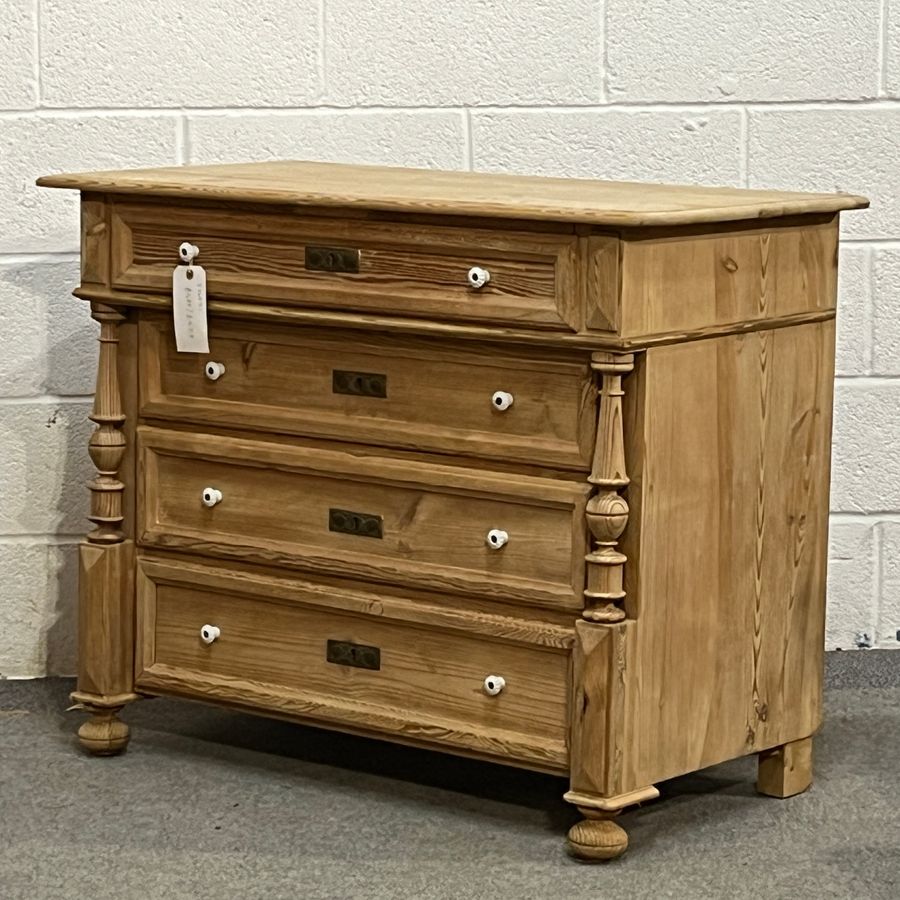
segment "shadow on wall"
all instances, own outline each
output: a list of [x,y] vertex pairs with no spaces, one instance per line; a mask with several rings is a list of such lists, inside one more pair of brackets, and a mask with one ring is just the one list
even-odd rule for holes
[[0,395],[8,401],[0,405],[0,580],[0,677],[28,677],[74,673],[76,664],[78,542],[88,527],[89,494],[86,486],[94,471],[86,448],[93,425],[88,419],[97,357],[97,327],[90,318],[88,305],[68,296],[78,280],[77,260],[67,259],[37,260],[0,266],[0,324],[7,356],[0,364]]

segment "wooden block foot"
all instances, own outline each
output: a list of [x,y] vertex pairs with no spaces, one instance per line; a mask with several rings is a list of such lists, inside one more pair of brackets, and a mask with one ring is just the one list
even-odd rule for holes
[[570,853],[577,858],[584,861],[597,861],[614,859],[622,855],[628,847],[628,837],[624,829],[613,820],[617,813],[580,807],[579,810],[586,818],[572,827],[567,834],[567,846]]
[[117,717],[122,707],[115,708],[97,708],[89,709],[91,716],[78,730],[78,738],[81,745],[85,750],[93,755],[102,756],[110,756],[119,754],[125,750],[130,736],[128,725]]
[[812,738],[810,737],[772,748],[759,754],[757,790],[762,794],[778,798],[787,798],[806,791],[812,784]]

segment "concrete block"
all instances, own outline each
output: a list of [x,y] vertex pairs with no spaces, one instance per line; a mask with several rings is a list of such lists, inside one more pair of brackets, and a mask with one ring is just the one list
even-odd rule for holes
[[854,99],[875,97],[878,85],[879,0],[857,0],[849,4],[840,0],[758,0],[724,4],[709,0],[642,0],[607,0],[607,28],[608,83],[611,100],[684,102],[699,101],[759,101],[819,99]]
[[900,510],[900,454],[896,451],[900,443],[900,382],[870,382],[864,379],[839,380],[836,384],[831,500],[832,511],[864,513]]
[[878,527],[880,542],[881,577],[879,603],[878,627],[876,637],[876,646],[892,649],[900,649],[900,522],[883,522]]
[[44,251],[77,250],[79,241],[78,192],[35,187],[34,179],[53,172],[169,165],[177,164],[175,146],[178,116],[108,115],[76,116],[62,114],[49,116],[25,115],[3,119],[0,128],[0,206],[4,211],[3,226],[0,230],[0,253],[24,253]]
[[41,394],[84,395],[93,392],[96,368],[96,325],[90,317],[90,305],[69,295],[79,281],[78,261],[74,259],[46,259],[0,262],[0,332],[4,337],[5,352],[0,357],[0,397],[27,397]]
[[831,108],[800,110],[751,110],[749,120],[749,182],[751,187],[820,191],[842,191],[867,195],[873,204],[871,210],[847,212],[842,223],[844,235],[859,239],[900,238],[900,180],[897,176],[897,150],[900,131],[900,108],[868,108],[859,109]]
[[598,102],[601,95],[601,0],[571,0],[563,6],[550,0],[495,0],[489,3],[471,0],[440,4],[422,0],[389,0],[367,4],[346,0],[328,0],[325,6],[325,96],[328,103],[342,105],[428,105],[441,106],[525,104],[561,104]]
[[900,249],[879,249],[874,252],[873,283],[872,299],[873,303],[873,375],[900,375]]
[[76,670],[77,621],[77,546],[73,544],[51,545],[36,541],[28,542],[0,543],[0,581],[3,585],[3,601],[0,605],[0,677],[39,677],[49,675],[72,675]]
[[62,402],[57,404],[36,401],[0,404],[0,484],[4,485],[0,497],[0,535],[37,534],[80,535],[91,527],[86,518],[89,508],[87,484],[95,472],[87,451],[88,440],[94,425],[88,420],[91,404],[84,402]]
[[837,327],[836,375],[864,375],[869,367],[871,336],[871,312],[870,279],[871,254],[866,247],[844,246],[840,248]]
[[900,9],[896,0],[887,0],[886,34],[885,47],[886,51],[885,64],[886,74],[884,88],[887,94],[893,97],[900,97]]
[[37,99],[37,87],[35,57],[36,7],[34,0],[4,0],[0,22],[0,109],[26,109],[35,107]]
[[474,168],[480,170],[627,180],[738,184],[740,176],[740,118],[737,111],[709,110],[697,114],[674,111],[631,111],[609,109],[584,111],[527,110],[508,112],[474,112],[473,119]]
[[857,634],[866,633],[874,639],[876,612],[874,529],[870,522],[855,522],[831,523],[830,534],[826,628],[826,648],[848,650],[857,648]]
[[191,162],[205,163],[271,159],[302,159],[387,165],[459,169],[465,167],[463,115],[457,111],[409,112],[402,111],[348,112],[326,110],[291,113],[286,115],[202,115],[189,118]]
[[101,4],[78,0],[44,0],[41,17],[43,98],[47,106],[59,107],[113,107],[158,108],[290,105],[316,102],[320,94],[318,0],[268,0],[263,5],[245,0],[213,0],[196,7],[173,0],[136,4],[131,0],[106,0]]

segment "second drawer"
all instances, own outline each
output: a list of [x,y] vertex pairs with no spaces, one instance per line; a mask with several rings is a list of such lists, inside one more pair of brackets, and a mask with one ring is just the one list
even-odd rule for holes
[[585,470],[589,468],[596,420],[595,394],[587,359],[545,352],[540,353],[359,332],[310,329],[273,329],[245,323],[211,322],[209,356],[176,352],[170,317],[141,314],[141,408],[144,416],[315,436]]
[[141,472],[139,500],[140,540],[144,545],[182,549],[203,554],[285,566],[497,600],[576,610],[581,609],[588,535],[584,511],[590,488],[585,482],[492,472],[377,455],[141,427],[137,430]]

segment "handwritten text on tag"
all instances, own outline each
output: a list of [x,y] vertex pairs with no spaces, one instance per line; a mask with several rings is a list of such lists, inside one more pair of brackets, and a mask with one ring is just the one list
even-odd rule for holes
[[173,275],[173,315],[177,352],[187,352],[204,353],[209,351],[208,340],[206,292],[206,274],[203,267],[195,265],[184,266],[176,266]]

